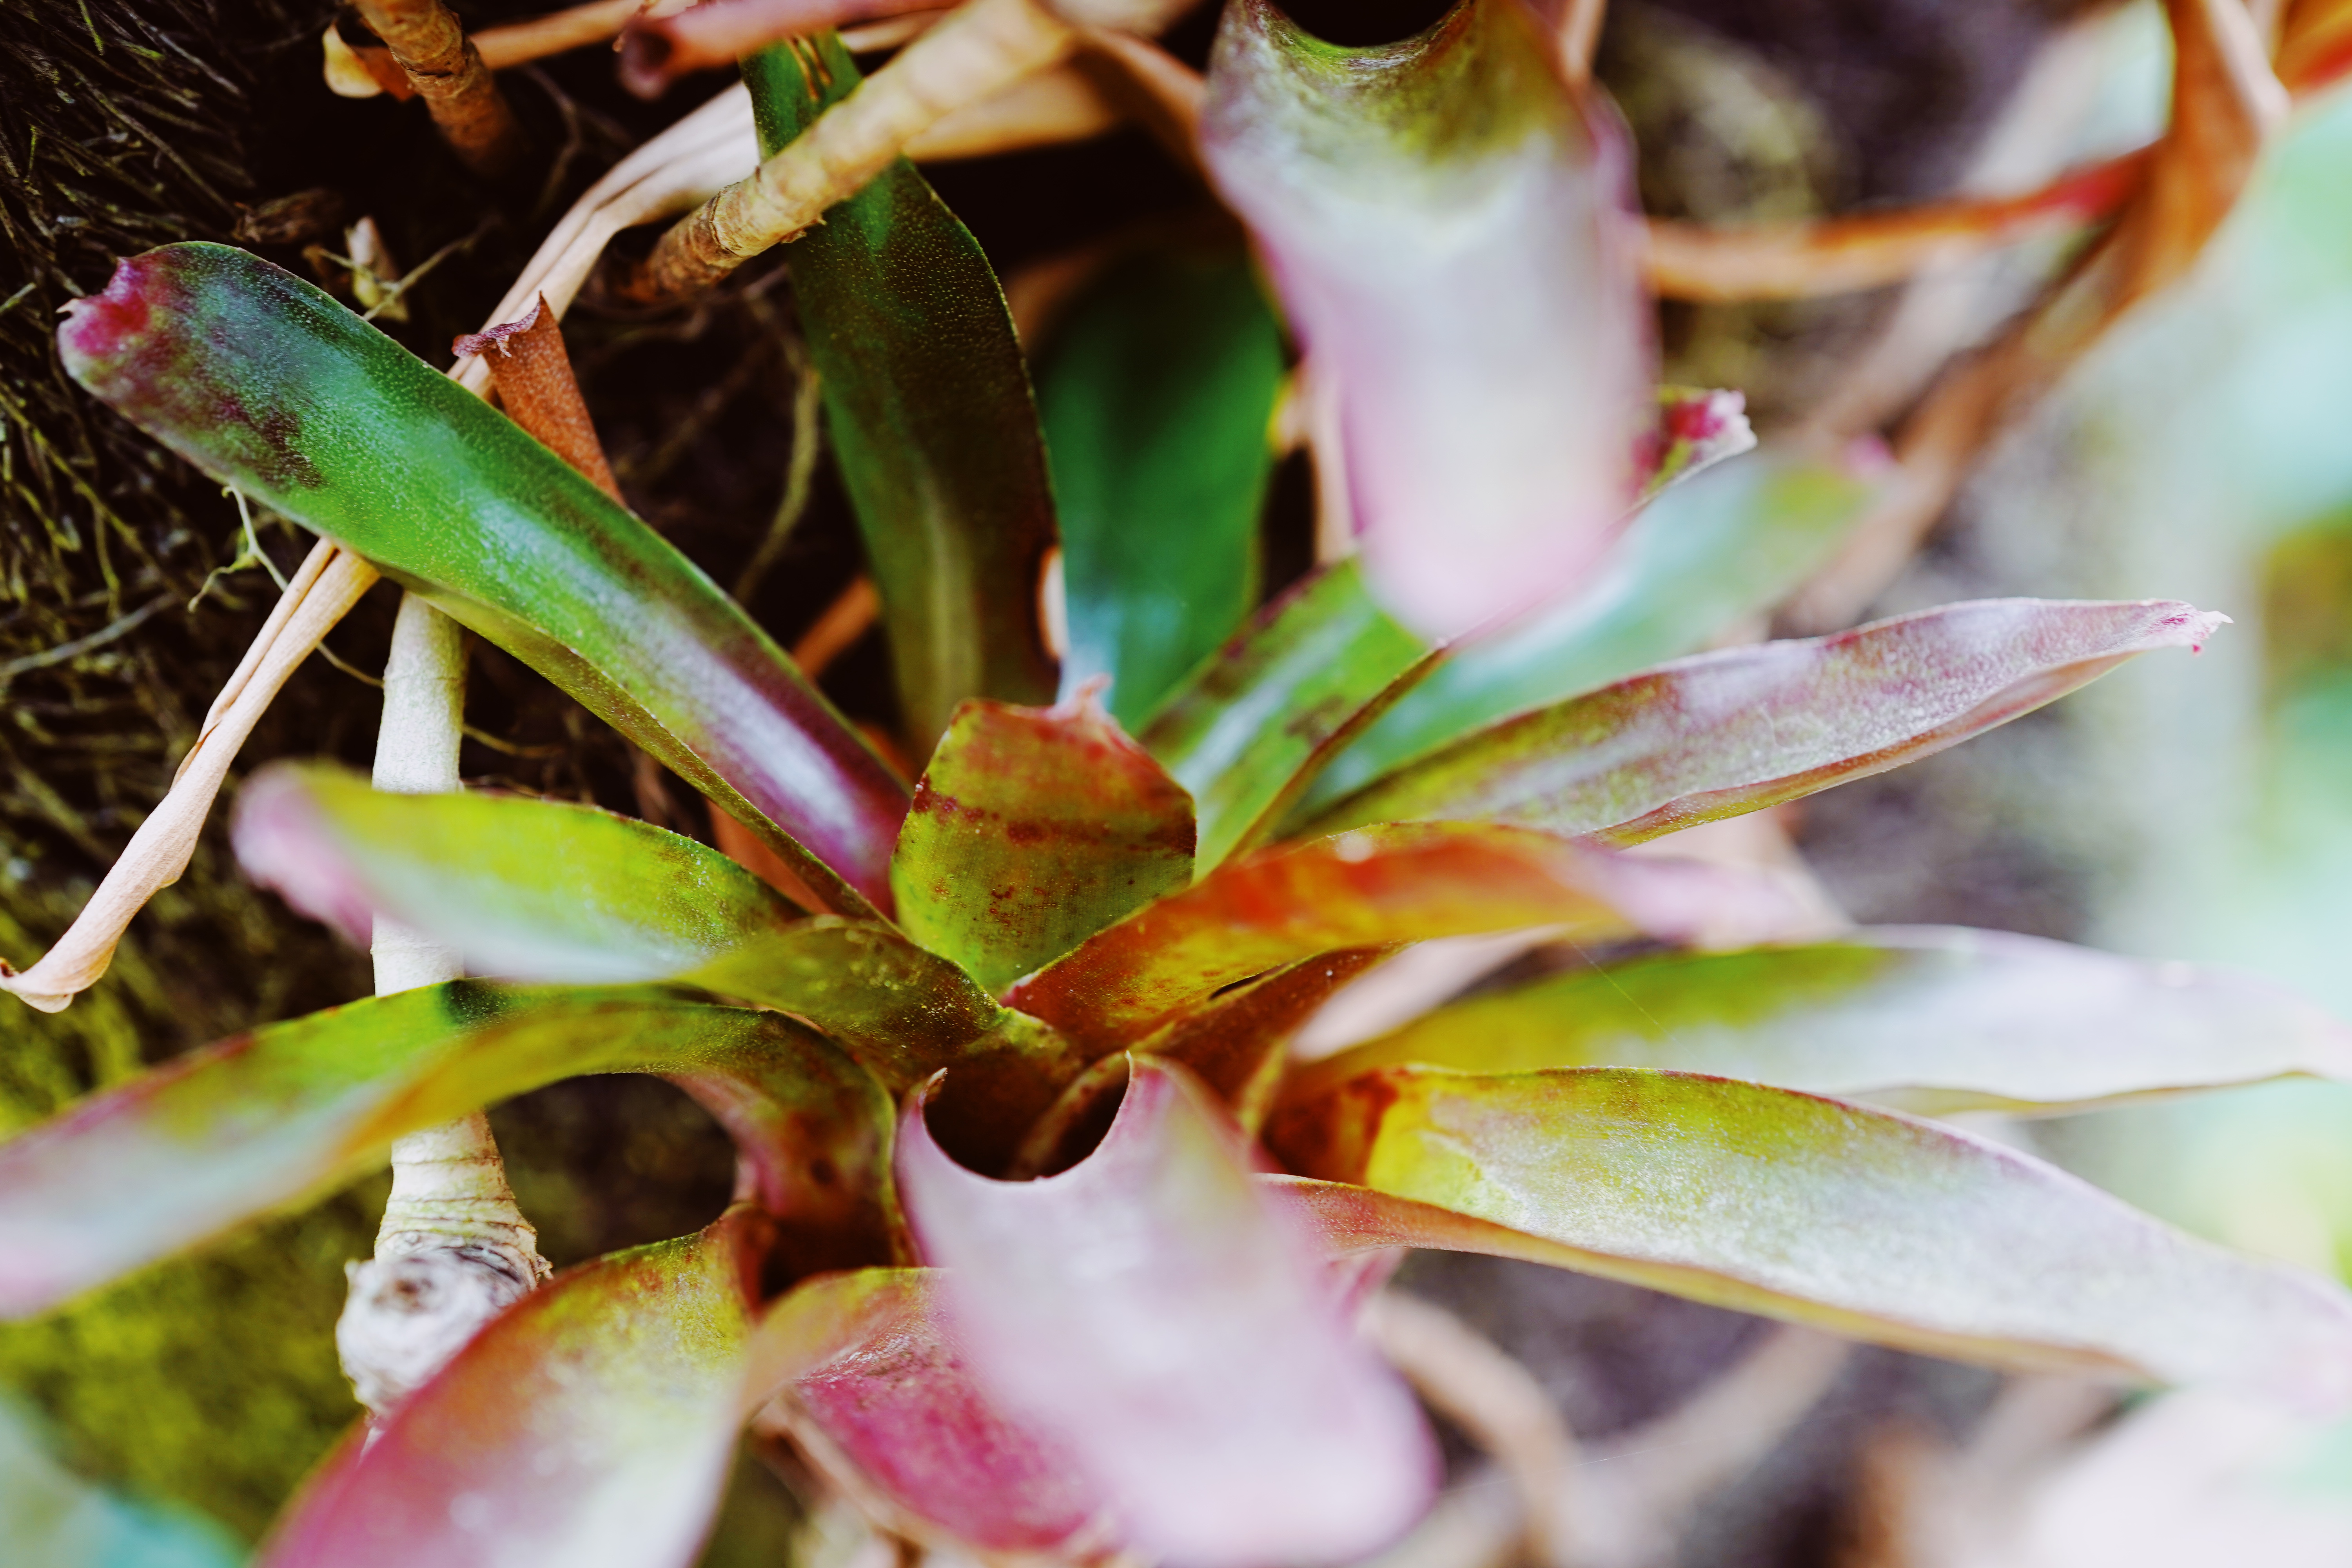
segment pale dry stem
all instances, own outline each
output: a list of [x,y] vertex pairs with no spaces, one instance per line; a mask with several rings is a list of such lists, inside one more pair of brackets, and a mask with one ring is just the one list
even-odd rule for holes
[[2095,223],[2113,214],[2137,189],[2150,153],[2143,150],[2066,173],[2037,191],[2004,197],[1964,197],[1891,211],[1794,224],[1717,227],[1653,218],[1646,222],[1645,271],[1653,291],[1667,298],[1714,302],[1808,298],[1874,289],[1904,280],[1925,269]]
[[984,100],[1034,73],[1060,63],[1076,45],[1074,29],[1032,0],[972,0],[928,31],[743,181],[727,187],[664,235],[630,290],[647,301],[680,299],[710,286],[750,258],[800,234],[898,158],[916,137],[960,107]]
[[1554,30],[1562,74],[1574,85],[1580,86],[1591,79],[1592,65],[1607,8],[1606,0],[1560,0],[1559,19]]
[[1898,430],[1893,446],[1899,470],[1836,558],[1790,605],[1786,617],[1800,631],[1846,625],[1881,594],[1941,518],[1975,461],[1998,431],[2042,396],[2135,303],[2182,277],[2238,200],[2263,142],[2284,117],[2286,95],[2265,60],[2252,20],[2236,0],[2168,0],[2175,43],[2172,121],[2154,149],[2141,186],[2104,240],[2077,268],[1988,349],[1950,369]]
[[[372,1261],[351,1266],[346,1306],[337,1326],[338,1354],[358,1397],[379,1420],[434,1374],[486,1324],[551,1273],[511,1192],[487,1117],[478,1112],[399,1138],[391,1148],[392,1185]],[[413,594],[403,598],[384,671],[383,712],[373,783],[377,789],[404,794],[447,794],[459,790],[466,658],[463,628]],[[572,373],[554,311],[538,296],[529,315],[459,340],[459,350],[490,364],[509,417],[618,500],[620,496]],[[458,952],[380,916],[372,942],[378,995],[445,983],[464,973]]]
[[[590,187],[553,227],[488,318],[488,324],[515,320],[541,295],[557,317],[566,312],[614,235],[629,227],[688,210],[757,164],[757,146],[748,91],[740,84],[729,88],[639,147]],[[491,385],[490,366],[473,355],[453,370],[453,379],[482,396]]]
[[1578,1453],[1575,1441],[1553,1400],[1526,1368],[1450,1311],[1416,1297],[1388,1290],[1370,1299],[1360,1320],[1369,1340],[1429,1404],[1497,1462],[1517,1491],[1528,1555],[1540,1568],[1571,1568],[1580,1558],[1576,1547]]
[[[338,1354],[360,1400],[380,1419],[441,1368],[480,1328],[551,1272],[511,1193],[486,1118],[478,1112],[394,1140],[391,1152],[392,1185],[372,1261],[350,1266],[348,1299],[337,1327]],[[384,672],[384,703],[373,783],[377,789],[410,794],[454,793],[458,787],[465,656],[463,628],[412,594],[403,598]],[[456,951],[379,917],[373,947],[378,995],[452,981],[464,972]]]

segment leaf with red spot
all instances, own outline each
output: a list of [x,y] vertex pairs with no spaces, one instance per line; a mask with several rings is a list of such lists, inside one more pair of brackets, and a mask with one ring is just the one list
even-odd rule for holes
[[1192,880],[1194,833],[1192,803],[1184,790],[1118,727],[1089,689],[1065,705],[1041,710],[976,700],[960,707],[919,784],[892,862],[891,879],[902,925],[916,941],[959,963],[988,990],[996,990],[1066,952],[1088,936]]
[[1443,819],[1510,822],[1621,846],[1796,798],[1932,754],[2055,700],[2147,650],[2200,647],[2225,618],[2172,600],[2118,603],[1996,600],[1951,605],[1822,638],[1776,642],[1695,656],[1486,729],[1372,784],[1319,813],[1306,831],[1326,833],[1365,823]]
[[754,1213],[737,1209],[698,1236],[613,1255],[568,1272],[520,1300],[485,1329],[371,1435],[356,1429],[291,1504],[260,1556],[261,1568],[499,1568],[532,1562],[582,1568],[686,1568],[693,1560],[720,1499],[743,1409],[762,1226]]
[[1303,959],[1345,949],[1557,924],[1580,939],[1634,934],[1686,935],[1708,921],[1736,916],[1761,937],[1796,912],[1766,884],[1692,863],[1607,857],[1540,832],[1473,823],[1371,826],[1307,843],[1278,846],[1233,862],[1192,887],[1101,932],[1007,993],[1007,1001],[1097,1050],[1138,1040],[1191,1011],[1223,987]]
[[1663,386],[1658,388],[1656,422],[1636,443],[1635,469],[1645,499],[1721,461],[1753,449],[1757,440],[1745,414],[1745,395],[1735,391]]
[[1027,1183],[994,1182],[955,1164],[929,1138],[918,1105],[901,1125],[898,1180],[922,1257],[945,1270],[946,1302],[976,1373],[1014,1415],[1055,1441],[1109,1500],[1123,1542],[1149,1559],[1201,1568],[1350,1562],[1381,1546],[1413,1522],[1435,1491],[1435,1447],[1404,1386],[1353,1337],[1307,1246],[1271,1215],[1249,1178],[1238,1136],[1179,1070],[1139,1057],[1118,1112],[1099,1147],[1069,1172]]
[[233,1037],[152,1070],[0,1145],[0,1313],[19,1317],[357,1176],[380,1161],[393,1139],[565,1077],[621,1070],[667,1074],[699,1097],[734,1134],[751,1165],[761,1203],[779,1216],[788,1254],[804,1268],[839,1267],[893,1256],[895,1224],[887,1183],[890,1101],[872,1076],[823,1037],[782,1015],[698,1004],[652,992],[516,987],[462,981],[363,1001]]
[[1286,1104],[1268,1124],[1268,1142],[1299,1173],[1348,1185],[1288,1187],[1286,1194],[1347,1250],[1403,1244],[1517,1256],[1920,1352],[2021,1369],[2072,1369],[2152,1381],[2232,1383],[2330,1407],[2352,1402],[2352,1296],[2333,1282],[2195,1241],[2030,1155],[1946,1126],[1815,1096],[1698,1075],[1625,1068],[1577,1068],[1490,1076],[1402,1067],[1374,1070],[1311,1102]]

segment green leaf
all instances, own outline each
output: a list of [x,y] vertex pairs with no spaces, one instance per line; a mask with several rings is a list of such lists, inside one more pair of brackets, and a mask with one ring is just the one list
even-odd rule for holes
[[1887,928],[1837,942],[1720,953],[1667,953],[1454,1003],[1383,1037],[1300,1070],[1286,1093],[1309,1100],[1370,1068],[1406,1063],[1490,1074],[1588,1066],[1676,1068],[1884,1103],[1930,1115],[1973,1109],[2053,1114],[2139,1098],[2299,1074],[2352,1079],[2352,1030],[2299,998],[2257,979],[2180,964],[2151,964],[2033,937],[1950,928]]
[[694,973],[692,982],[706,989],[805,1017],[823,1028],[897,1094],[949,1067],[956,1069],[934,1103],[933,1126],[962,1159],[979,1169],[995,1170],[1011,1155],[1025,1131],[1096,1055],[1037,1019],[1001,1006],[954,963],[916,946],[894,927],[820,916],[754,942]]
[[1070,704],[1042,710],[977,701],[961,706],[919,783],[894,858],[891,879],[904,929],[921,944],[954,961],[991,991],[1002,988],[1153,900],[1191,884],[1194,825],[1190,797],[1108,715],[1087,689]]
[[1269,1125],[1269,1140],[1294,1171],[1371,1190],[1311,1193],[1308,1205],[1339,1210],[1329,1228],[1351,1242],[1445,1247],[1528,1257],[1719,1305],[1821,1326],[1901,1348],[2018,1368],[2074,1368],[2167,1382],[2236,1382],[2311,1402],[2352,1399],[2352,1298],[2332,1283],[2198,1243],[2023,1153],[1935,1123],[1786,1090],[1693,1075],[1617,1068],[1569,1069],[1493,1077],[1393,1067],[1364,1076],[1315,1105],[1287,1107]]
[[1242,248],[1192,245],[1139,252],[1111,265],[1079,296],[1055,328],[1038,363],[1038,399],[1060,506],[1069,635],[1061,683],[1066,695],[1097,674],[1113,678],[1107,704],[1126,728],[1139,729],[1178,683],[1237,630],[1258,599],[1257,522],[1274,463],[1268,430],[1285,368],[1280,330]]
[[1465,0],[1423,34],[1380,48],[1342,48],[1307,36],[1270,0],[1239,0],[1225,7],[1210,64],[1199,134],[1202,155],[1226,201],[1250,224],[1308,361],[1335,395],[1354,524],[1372,594],[1403,624],[1430,640],[1452,639],[1577,589],[1634,500],[1636,443],[1653,418],[1649,307],[1633,260],[1630,160],[1623,135],[1562,79],[1554,42],[1521,0]]
[[1362,710],[1424,659],[1425,647],[1375,605],[1364,592],[1358,564],[1351,559],[1324,569],[1263,610],[1252,626],[1199,670],[1143,733],[1144,745],[1193,796],[1200,827],[1196,864],[1202,875],[1218,867],[1307,784],[1305,772]]
[[359,1174],[379,1160],[393,1139],[564,1077],[620,1070],[673,1076],[734,1132],[753,1167],[762,1204],[781,1216],[791,1252],[820,1268],[890,1256],[889,1099],[866,1071],[819,1036],[781,1015],[688,1002],[648,992],[524,988],[461,981],[362,1001],[231,1038],[148,1072],[0,1145],[0,1312],[18,1317]]
[[1685,862],[1603,856],[1538,831],[1468,824],[1422,824],[1370,827],[1310,843],[1281,846],[1236,860],[1193,886],[1101,932],[1008,992],[1006,1000],[1099,1052],[1142,1037],[1190,1013],[1222,987],[1318,954],[1439,937],[1560,924],[1575,938],[1685,932],[1751,891],[1748,881]]
[[187,242],[125,260],[103,294],[79,301],[58,337],[65,366],[83,385],[203,469],[352,549],[537,669],[703,791],[782,853],[814,890],[845,913],[887,907],[887,861],[906,802],[903,787],[756,626],[691,563],[532,437],[310,285],[239,249]]
[[298,1496],[261,1557],[260,1568],[500,1568],[518,1563],[562,1563],[567,1568],[688,1568],[717,1510],[743,1413],[752,1325],[749,1288],[757,1278],[761,1236],[756,1215],[736,1209],[698,1236],[618,1253],[570,1271],[520,1300],[484,1329],[436,1376],[373,1431],[356,1429]]
[[[908,732],[919,754],[928,752],[960,701],[975,696],[1040,704],[1054,697],[1054,676],[1037,616],[1041,574],[1055,536],[1054,497],[1024,363],[999,285],[979,245],[911,165],[900,159],[785,249],[798,310],[822,381],[830,438],[861,527],[879,595]],[[754,52],[741,62],[764,157],[772,156],[859,82],[858,68],[833,32]]]
[[377,791],[360,774],[335,767],[279,763],[262,771],[241,791],[232,826],[232,841],[247,873],[364,948],[376,916],[387,916],[457,950],[469,973],[546,982],[618,984],[686,978],[754,939],[793,926],[800,913],[752,872],[695,840],[591,806],[500,794],[409,795]]
[[1001,1007],[953,963],[919,949],[890,925],[826,917],[802,920],[759,879],[695,841],[591,807],[487,794],[407,795],[376,792],[339,770],[279,766],[259,775],[240,801],[233,835],[247,870],[362,945],[380,915],[457,949],[471,970],[513,979],[574,983],[677,982],[791,1013],[813,1022],[898,1091],[951,1065],[961,1068],[940,1114],[961,1131],[959,1148],[983,1160],[1045,1107],[1086,1062],[1049,1028]]
[[2142,651],[2201,645],[2223,618],[2171,600],[2123,603],[1993,600],[1948,605],[1822,638],[1769,643],[1693,657],[1481,731],[1349,796],[1316,816],[1304,831],[1328,833],[1365,823],[1472,818],[1516,823],[1622,846],[1783,802],[1929,755],[2063,695]]
[[1814,573],[1846,537],[1877,492],[1874,485],[1838,466],[1788,451],[1768,450],[1678,483],[1643,510],[1604,559],[1591,590],[1454,651],[1415,689],[1406,694],[1317,777],[1296,814],[1302,819],[1381,775],[1487,724],[1596,688],[1658,662],[1691,653],[1739,620],[1772,607]]

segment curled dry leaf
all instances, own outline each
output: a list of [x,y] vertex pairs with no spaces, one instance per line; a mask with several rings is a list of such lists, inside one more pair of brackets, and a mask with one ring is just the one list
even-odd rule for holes
[[625,501],[574,376],[558,318],[542,295],[535,296],[528,311],[514,321],[491,325],[479,333],[460,335],[452,344],[453,354],[486,356],[502,407],[515,421],[615,501]]
[[238,751],[268,704],[293,672],[376,580],[377,571],[357,556],[322,545],[282,595],[280,604],[215,705],[163,801],[148,815],[72,926],[37,963],[20,973],[0,962],[0,986],[45,1013],[60,1011],[103,974],[129,922],[158,889],[177,880],[186,868],[207,815]]
[[1068,1173],[1027,1183],[995,1183],[954,1164],[929,1138],[919,1104],[901,1127],[898,1176],[923,1258],[943,1268],[948,1302],[976,1370],[1013,1411],[1060,1443],[1109,1499],[1127,1542],[1154,1559],[1197,1568],[1349,1562],[1388,1542],[1425,1509],[1437,1479],[1435,1447],[1403,1386],[1355,1340],[1297,1236],[1272,1216],[1253,1187],[1237,1137],[1178,1070],[1139,1058],[1118,1112],[1100,1146]]
[[[728,88],[635,149],[591,186],[553,226],[488,320],[493,323],[514,320],[541,295],[561,318],[597,265],[612,237],[624,229],[685,212],[758,165],[759,157],[748,93],[738,84]],[[476,358],[458,367],[456,379],[478,395],[488,392],[491,367]]]

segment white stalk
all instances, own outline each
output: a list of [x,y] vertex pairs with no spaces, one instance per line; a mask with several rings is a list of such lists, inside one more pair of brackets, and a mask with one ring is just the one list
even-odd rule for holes
[[[551,1273],[509,1185],[487,1119],[479,1112],[396,1140],[391,1152],[393,1184],[372,1261],[350,1266],[350,1294],[336,1333],[343,1367],[362,1402],[379,1418],[430,1377],[487,1322]],[[456,792],[465,675],[462,628],[412,594],[402,600],[384,674],[384,703],[373,777],[376,788],[403,793]],[[378,919],[372,943],[378,995],[457,979],[464,969],[457,952],[394,922]]]

